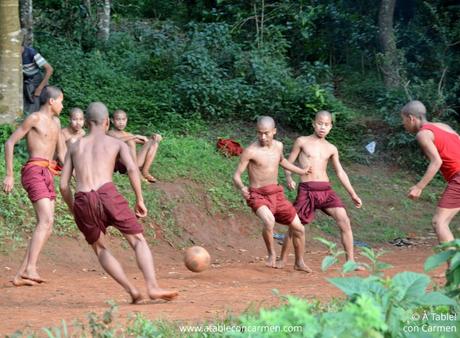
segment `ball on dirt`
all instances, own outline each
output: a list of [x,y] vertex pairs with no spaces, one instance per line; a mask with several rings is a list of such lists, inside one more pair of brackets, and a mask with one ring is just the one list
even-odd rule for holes
[[210,265],[211,258],[207,250],[200,246],[194,246],[186,249],[184,256],[184,261],[185,265],[190,271],[195,272],[201,272],[207,269]]

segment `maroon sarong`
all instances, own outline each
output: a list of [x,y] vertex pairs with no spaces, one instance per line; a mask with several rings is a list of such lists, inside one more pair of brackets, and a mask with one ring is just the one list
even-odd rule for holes
[[438,203],[438,207],[451,209],[460,208],[460,172],[452,177],[448,182],[448,184],[441,197]]
[[56,196],[53,175],[58,175],[60,168],[55,161],[53,161],[37,157],[31,157],[21,170],[21,182],[28,195],[29,199],[34,203],[41,199],[46,198],[54,201]]
[[115,163],[114,170],[114,172],[119,172],[121,174],[125,174],[127,173],[127,169],[125,165],[118,159],[117,159]]
[[255,213],[262,206],[267,206],[275,217],[275,221],[281,224],[288,225],[292,223],[296,215],[296,212],[293,206],[285,197],[283,187],[276,184],[269,185],[259,188],[249,188],[250,197],[247,201],[248,206],[250,206]]
[[319,209],[328,214],[326,209],[331,208],[336,208],[345,207],[339,196],[333,191],[329,182],[320,182],[312,181],[310,182],[303,182],[299,184],[297,197],[294,206],[300,219],[303,224],[308,224],[312,222],[315,217],[315,210]]
[[88,243],[92,244],[99,239],[101,231],[105,234],[108,226],[112,225],[124,234],[137,234],[143,232],[143,227],[139,223],[134,213],[129,207],[127,200],[118,192],[115,186],[112,182],[108,182],[100,187],[97,191],[81,192],[76,192],[73,209],[76,223],[81,232],[83,233]]

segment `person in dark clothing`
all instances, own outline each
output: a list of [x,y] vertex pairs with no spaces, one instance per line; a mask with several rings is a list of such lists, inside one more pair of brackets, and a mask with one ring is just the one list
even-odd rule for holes
[[[23,88],[23,109],[25,114],[28,115],[39,110],[40,108],[39,97],[43,89],[48,83],[48,81],[53,72],[53,68],[34,48],[23,46],[22,51]],[[43,75],[41,69],[45,70]]]

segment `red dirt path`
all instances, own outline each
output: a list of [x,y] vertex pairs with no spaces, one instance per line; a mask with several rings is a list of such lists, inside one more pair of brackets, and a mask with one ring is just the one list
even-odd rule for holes
[[[47,243],[40,262],[42,277],[47,278],[48,283],[32,287],[13,287],[9,282],[19,264],[23,249],[13,252],[8,256],[0,256],[0,267],[2,272],[0,306],[0,335],[10,334],[19,329],[30,328],[34,330],[44,327],[59,326],[63,318],[68,323],[77,318],[86,322],[86,314],[93,311],[100,315],[109,307],[105,302],[113,298],[119,306],[119,316],[123,319],[131,312],[141,312],[150,319],[164,319],[197,322],[219,318],[224,318],[230,313],[237,315],[249,307],[276,305],[279,301],[272,291],[275,287],[283,295],[290,294],[308,298],[316,298],[326,301],[332,298],[341,296],[341,292],[329,284],[325,278],[339,276],[338,269],[333,269],[324,274],[320,270],[321,261],[325,254],[324,249],[311,249],[305,256],[308,263],[314,270],[313,275],[294,271],[291,266],[283,270],[267,269],[259,257],[264,256],[263,239],[252,240],[253,245],[249,247],[246,239],[240,247],[208,247],[213,259],[213,267],[202,273],[197,274],[187,271],[182,263],[182,253],[166,245],[154,246],[154,256],[160,284],[164,287],[177,289],[181,292],[178,299],[169,303],[160,302],[137,305],[128,305],[128,297],[119,285],[102,271],[94,255],[82,238],[77,239],[59,238],[54,237]],[[408,248],[386,247],[392,251],[383,256],[382,260],[391,263],[394,267],[388,274],[406,270],[421,272],[424,260],[432,253],[430,247],[425,245]],[[116,255],[122,262],[129,276],[135,279],[135,284],[144,291],[142,275],[138,272],[131,250],[121,248],[119,239],[113,239],[110,244]]]
[[[278,289],[283,296],[289,294],[307,298],[315,298],[325,301],[342,296],[340,291],[327,282],[327,278],[340,276],[338,267],[324,273],[320,271],[321,262],[326,253],[325,248],[312,240],[313,234],[307,234],[305,261],[315,272],[310,274],[294,271],[292,267],[294,257],[290,257],[290,265],[282,270],[265,268],[263,258],[266,253],[260,232],[261,226],[254,215],[247,213],[229,216],[217,216],[209,211],[209,200],[203,188],[193,182],[185,181],[173,183],[163,182],[156,183],[154,189],[160,189],[170,201],[179,201],[173,209],[175,225],[183,231],[178,242],[201,245],[210,252],[213,265],[206,271],[198,274],[187,271],[182,262],[182,252],[170,246],[164,241],[160,226],[155,226],[157,241],[161,243],[153,247],[157,276],[162,287],[180,290],[179,299],[169,303],[161,302],[130,306],[128,296],[120,286],[103,272],[94,254],[81,235],[73,239],[54,236],[46,243],[39,262],[41,276],[50,282],[38,286],[30,287],[14,287],[10,282],[19,265],[25,250],[21,248],[0,256],[0,335],[11,334],[17,330],[38,330],[44,327],[60,326],[62,318],[69,324],[76,318],[86,323],[88,312],[96,312],[99,316],[109,307],[106,302],[113,299],[119,306],[118,313],[121,320],[125,319],[129,313],[141,312],[149,319],[165,319],[191,323],[224,318],[230,314],[237,315],[249,308],[265,307],[279,304],[279,298],[273,294],[273,289]],[[408,248],[385,247],[390,251],[381,259],[395,267],[387,272],[393,274],[400,271],[422,271],[424,262],[432,253],[433,241]],[[143,278],[136,266],[133,253],[124,241],[113,237],[108,246],[122,263],[128,275],[143,292]]]

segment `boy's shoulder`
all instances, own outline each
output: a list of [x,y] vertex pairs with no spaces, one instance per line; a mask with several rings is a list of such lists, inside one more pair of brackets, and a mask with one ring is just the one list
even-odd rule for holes
[[118,131],[114,129],[111,129],[107,131],[107,135],[114,137],[119,137],[120,135],[120,131]]

